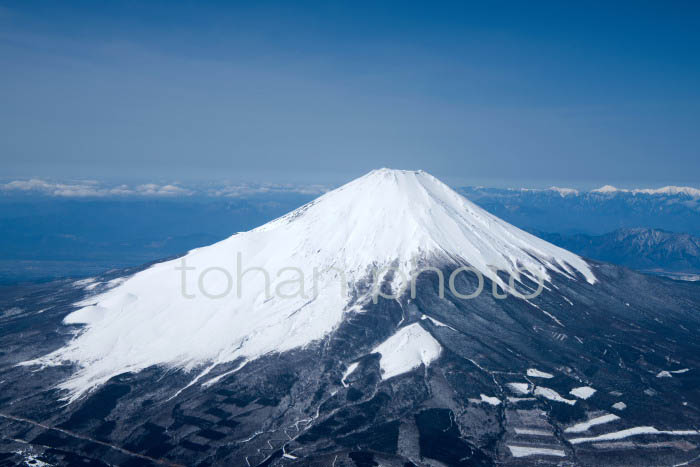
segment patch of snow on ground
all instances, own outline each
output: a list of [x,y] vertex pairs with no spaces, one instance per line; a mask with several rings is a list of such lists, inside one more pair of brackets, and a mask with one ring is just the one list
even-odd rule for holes
[[576,400],[571,400],[563,398],[561,395],[552,389],[544,387],[539,387],[539,386],[535,388],[534,394],[545,398],[553,401],[565,403],[573,406],[576,402]]
[[540,311],[551,319],[555,322],[560,326],[565,327],[563,323],[557,318],[553,315],[540,307],[536,304],[528,300],[524,301]]
[[658,378],[668,378],[672,377],[671,373],[668,371],[665,370],[660,372],[655,376]]
[[489,404],[495,406],[499,405],[502,402],[496,397],[488,396],[484,394],[480,394],[481,401]]
[[687,372],[691,370],[688,368],[683,368],[685,369],[675,370],[670,371],[670,373],[677,374],[682,374]]
[[202,383],[202,387],[208,387],[216,384],[223,379],[237,372],[247,365],[250,361],[245,360],[240,363],[237,367],[222,374],[208,380]]
[[549,373],[545,372],[532,368],[531,368],[526,371],[527,376],[532,377],[544,378],[548,379],[553,378],[553,375]]
[[15,453],[22,457],[23,457],[24,465],[34,467],[52,467],[52,464],[43,461],[38,458],[39,456],[31,453],[27,451],[19,451]]
[[83,287],[87,286],[96,282],[96,278],[85,278],[87,279],[77,280],[72,284],[76,287]]
[[358,362],[352,362],[348,367],[344,373],[342,377],[341,382],[346,388],[348,385],[345,380],[351,374],[355,371],[359,364]]
[[[106,283],[106,287],[109,288],[114,288],[126,282],[130,278],[121,277],[123,278],[116,278],[111,280]],[[157,266],[159,265],[154,265]]]
[[623,402],[617,402],[612,405],[612,408],[618,410],[622,410],[626,409],[627,405]]
[[595,417],[584,422],[581,422],[569,427],[564,430],[567,433],[580,433],[584,432],[588,430],[592,427],[598,425],[608,423],[620,419],[620,417],[616,415],[612,414],[607,414],[601,416]]
[[544,436],[548,436],[550,437],[555,435],[551,432],[544,430],[525,428],[515,428],[515,433],[518,434],[523,435]]
[[423,314],[421,317],[421,320],[428,320],[435,325],[439,327],[446,327],[450,329],[455,330],[455,329],[450,326],[439,321],[433,318]]
[[11,307],[11,308],[4,310],[0,312],[0,315],[6,318],[14,316],[21,314],[24,310],[22,308],[16,307]]
[[597,390],[588,386],[582,386],[584,387],[579,387],[572,389],[569,393],[574,396],[584,400],[590,398]]
[[652,426],[640,426],[614,432],[602,434],[602,435],[591,437],[585,437],[568,439],[571,444],[579,444],[589,442],[616,440],[622,439],[633,436],[642,435],[653,435],[657,434],[683,436],[695,436],[700,435],[700,431],[696,430],[659,430]]
[[529,401],[536,400],[535,398],[529,397],[507,397],[507,400],[512,403],[516,403],[525,401]]
[[418,324],[415,323],[400,329],[393,335],[375,348],[372,352],[381,354],[380,365],[383,380],[411,371],[423,364],[427,367],[430,363],[438,358],[441,352],[441,346],[433,337]]
[[566,457],[565,451],[556,449],[546,448],[527,446],[520,446],[508,445],[509,451],[510,449],[512,457],[523,457],[535,455],[540,455],[562,457]]
[[523,395],[531,393],[530,392],[530,388],[528,383],[512,382],[507,384],[510,389],[514,392],[518,394],[523,394]]

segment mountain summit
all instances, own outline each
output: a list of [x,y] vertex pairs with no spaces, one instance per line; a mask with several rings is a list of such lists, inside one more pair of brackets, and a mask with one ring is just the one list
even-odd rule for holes
[[372,276],[396,292],[407,285],[412,274],[421,266],[465,265],[473,268],[506,290],[512,275],[514,282],[522,279],[521,274],[534,281],[548,282],[552,273],[594,284],[595,278],[588,264],[577,256],[502,221],[472,203],[426,172],[378,169],[328,193],[290,213],[249,232],[240,233],[208,247],[195,249],[180,259],[160,263],[138,273],[118,285],[83,302],[84,306],[66,318],[67,323],[88,325],[68,346],[40,360],[51,365],[70,360],[82,368],[63,385],[75,397],[119,374],[160,364],[189,369],[206,363],[202,377],[219,364],[241,359],[248,361],[272,352],[286,351],[323,338],[336,328],[350,310],[361,308],[369,299]]

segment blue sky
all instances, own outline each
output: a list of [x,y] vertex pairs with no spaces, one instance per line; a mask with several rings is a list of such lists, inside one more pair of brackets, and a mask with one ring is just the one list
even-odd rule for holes
[[696,2],[586,2],[585,7],[564,2],[489,2],[489,6],[460,2],[83,2],[0,1],[0,168],[4,178],[30,177],[161,180],[222,179],[274,182],[338,183],[378,167],[422,168],[454,184],[535,186],[552,184],[587,187],[610,183],[623,186],[700,185],[700,5]]

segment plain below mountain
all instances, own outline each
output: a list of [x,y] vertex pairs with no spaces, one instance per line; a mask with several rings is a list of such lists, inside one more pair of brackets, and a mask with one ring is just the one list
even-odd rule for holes
[[529,189],[507,189],[476,187],[464,187],[459,189],[460,193],[483,208],[506,221],[526,230],[536,230],[544,232],[581,233],[600,235],[619,229],[649,226],[675,232],[687,232],[693,235],[700,235],[700,191],[692,188],[669,187],[657,190],[623,190],[606,187],[588,192],[557,188],[539,190]]

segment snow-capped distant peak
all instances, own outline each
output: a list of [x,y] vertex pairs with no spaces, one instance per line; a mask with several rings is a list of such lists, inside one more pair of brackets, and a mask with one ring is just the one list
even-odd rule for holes
[[[507,191],[518,191],[524,193],[544,193],[549,192],[558,194],[563,198],[571,196],[576,196],[585,195],[589,193],[594,193],[608,195],[613,195],[621,193],[635,195],[639,194],[652,195],[679,196],[687,196],[693,198],[700,198],[700,189],[686,186],[667,186],[659,188],[620,188],[609,184],[587,191],[581,191],[571,188],[565,188],[553,186],[546,189],[538,188],[508,188]],[[475,190],[484,190],[484,187],[471,187]]]
[[[554,186],[552,186],[546,189],[536,188],[521,188],[517,189],[513,188],[507,188],[512,191],[531,192],[539,192],[537,193],[546,192],[554,192],[559,194],[560,196],[565,197],[571,195],[578,195],[579,191],[575,189],[571,188],[565,188]],[[484,189],[484,187],[473,187],[476,189]]]
[[596,193],[608,194],[621,193],[656,195],[667,195],[671,196],[678,195],[683,195],[695,198],[700,198],[700,190],[692,187],[672,186],[667,186],[660,188],[652,189],[648,188],[640,189],[642,188],[628,189],[620,188],[610,185],[606,185],[590,191]]
[[672,195],[678,195],[680,194],[689,196],[695,198],[700,198],[700,189],[689,187],[669,186],[656,189],[639,189],[631,190],[635,193],[653,194]]
[[181,258],[157,264],[83,303],[81,308],[67,317],[66,322],[86,325],[85,330],[66,346],[40,360],[44,364],[57,364],[64,361],[76,362],[82,369],[63,385],[74,397],[121,373],[160,364],[189,369],[207,362],[211,365],[242,359],[248,361],[266,354],[301,347],[324,337],[339,325],[346,313],[367,298],[366,281],[390,267],[396,268],[392,284],[395,289],[401,289],[421,262],[439,265],[456,262],[471,266],[488,278],[508,288],[496,270],[519,279],[522,271],[546,282],[556,273],[574,280],[581,276],[590,283],[597,282],[588,264],[579,257],[519,229],[481,209],[426,172],[379,169],[328,193],[284,216],[248,232],[240,233],[209,246],[193,250]]
[[578,195],[579,191],[575,189],[569,188],[565,188],[553,186],[548,189],[551,191],[558,193],[563,197],[569,196],[572,195]]
[[593,189],[592,192],[597,193],[614,193],[620,191],[620,189],[616,188],[615,186],[609,185],[605,185],[601,187],[596,189]]

